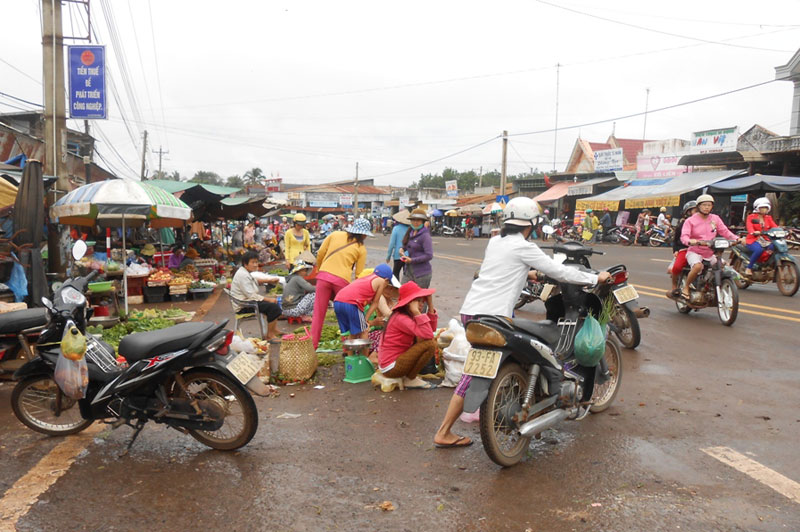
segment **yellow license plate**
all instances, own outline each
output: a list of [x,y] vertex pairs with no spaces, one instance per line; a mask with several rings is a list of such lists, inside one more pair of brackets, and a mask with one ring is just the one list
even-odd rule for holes
[[623,304],[630,301],[638,298],[638,294],[634,287],[628,284],[627,286],[614,290],[614,295],[619,304]]
[[497,374],[502,356],[502,352],[498,351],[481,349],[470,349],[465,362],[463,373],[469,375],[493,379]]

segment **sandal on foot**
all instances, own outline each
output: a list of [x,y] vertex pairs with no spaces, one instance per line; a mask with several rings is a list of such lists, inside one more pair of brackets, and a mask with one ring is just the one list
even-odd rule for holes
[[442,444],[436,443],[434,444],[436,448],[446,448],[465,447],[469,446],[473,444],[473,440],[465,436],[461,436],[455,441],[451,443],[447,444]]

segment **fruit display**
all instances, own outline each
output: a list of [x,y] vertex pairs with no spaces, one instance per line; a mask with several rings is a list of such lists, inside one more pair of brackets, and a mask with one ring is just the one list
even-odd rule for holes
[[192,277],[182,273],[179,273],[171,279],[167,284],[171,287],[181,285],[189,286],[195,281]]
[[216,287],[216,282],[211,282],[200,280],[202,281],[195,281],[191,283],[190,288],[192,290],[203,290],[212,289]]
[[215,284],[216,284],[216,278],[213,271],[210,269],[205,269],[201,271],[200,277],[201,281],[211,282]]
[[169,269],[161,268],[151,274],[148,278],[148,283],[152,286],[160,284],[162,285],[167,283],[172,280],[172,275]]

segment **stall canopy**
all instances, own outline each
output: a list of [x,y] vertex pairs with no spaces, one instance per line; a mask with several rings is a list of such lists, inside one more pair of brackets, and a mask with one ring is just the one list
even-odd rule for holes
[[559,199],[568,194],[569,187],[575,183],[569,182],[558,182],[542,193],[533,198],[536,201],[540,203],[550,203]]
[[800,191],[800,177],[778,176],[774,176],[757,174],[715,184],[709,187],[709,192],[716,193],[734,193],[757,192],[781,192]]
[[619,203],[624,201],[624,208],[631,209],[680,206],[680,195],[704,188],[724,180],[744,174],[746,170],[727,170],[725,171],[693,172],[667,178],[651,178],[635,179],[622,186],[601,194],[577,201],[575,210],[583,210],[590,208],[597,210],[601,210],[606,207],[613,211],[619,210],[623,206]]
[[258,217],[264,216],[270,211],[269,204],[265,203],[264,197],[256,197],[242,196],[244,197],[226,198],[220,200],[215,204],[209,205],[204,216],[199,218],[208,221],[214,219],[241,220],[246,219],[248,214]]
[[569,185],[567,195],[571,196],[585,195],[594,194],[594,186],[603,184],[610,187],[621,183],[615,176],[610,176],[608,177],[600,177],[577,183],[571,184]]
[[201,219],[205,217],[206,212],[225,198],[241,190],[236,188],[199,183],[164,180],[151,180],[146,182],[173,194],[190,207],[194,211],[195,217]]

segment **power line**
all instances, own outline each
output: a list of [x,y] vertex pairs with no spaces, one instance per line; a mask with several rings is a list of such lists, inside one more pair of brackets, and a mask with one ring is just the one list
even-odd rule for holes
[[774,52],[790,53],[794,50],[785,50],[733,44],[721,41],[716,41],[689,36],[660,30],[618,20],[596,15],[543,0],[535,0],[539,3],[570,12],[616,24],[641,30],[674,37],[691,40],[708,44],[714,44],[732,47]]
[[512,149],[524,164],[529,167],[531,166],[522,156],[512,143],[509,141],[508,145],[510,145]]
[[0,61],[19,73],[28,78],[32,80],[40,85],[42,84],[41,80],[37,79],[23,71],[7,61],[1,58],[0,57]]
[[150,20],[150,29],[153,48],[154,59],[159,97],[160,106],[161,110],[162,126],[164,128],[165,142],[169,149],[169,141],[166,129],[166,122],[164,108],[164,102],[160,75],[160,71],[158,59],[158,49],[156,45],[155,34],[154,29],[155,27],[152,12],[152,8],[150,0],[148,0],[148,8]]
[[[676,108],[708,100],[728,95],[766,85],[777,81],[773,79],[767,81],[743,87],[712,95],[651,110],[646,111],[648,114]],[[590,122],[568,126],[558,127],[559,131],[564,130],[591,126],[645,115],[644,111],[626,115]],[[555,131],[552,129],[548,129],[521,133],[509,134],[509,136],[521,136],[548,133]]]
[[15,96],[8,94],[4,92],[0,91],[0,95],[17,101],[23,103],[33,106],[42,108],[45,107],[41,104],[35,103]]

